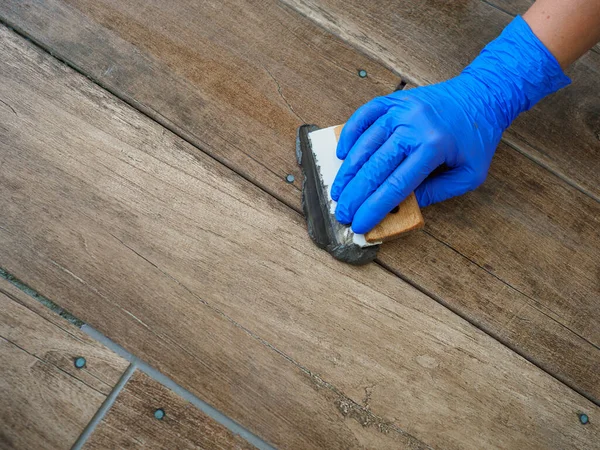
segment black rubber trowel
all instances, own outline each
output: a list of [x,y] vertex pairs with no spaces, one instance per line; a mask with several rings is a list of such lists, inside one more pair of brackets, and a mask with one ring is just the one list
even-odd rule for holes
[[337,259],[351,264],[360,265],[374,261],[381,243],[394,239],[407,232],[422,228],[424,221],[415,196],[413,193],[388,215],[372,230],[366,234],[357,234],[352,232],[351,228],[338,222],[335,217],[336,202],[331,199],[330,190],[336,175],[342,163],[336,156],[336,147],[343,125],[320,129],[314,125],[302,125],[297,131],[296,152],[297,160],[303,171],[304,177],[302,196],[302,203],[310,236],[317,246],[326,250]]

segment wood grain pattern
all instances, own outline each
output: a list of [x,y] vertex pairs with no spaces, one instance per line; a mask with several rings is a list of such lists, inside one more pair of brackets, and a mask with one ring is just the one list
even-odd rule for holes
[[525,13],[529,7],[533,4],[535,0],[491,0],[486,2],[514,16],[518,14],[521,15]]
[[[280,353],[218,308],[218,298],[229,298],[246,309],[261,300],[276,306],[280,295],[292,302],[298,284],[272,286],[268,281],[282,258],[271,255],[283,251],[293,262],[278,267],[288,278],[305,269],[304,251],[316,252],[305,234],[302,218],[219,164],[130,108],[2,28],[0,42],[4,58],[0,70],[0,95],[2,99],[0,131],[11,140],[0,140],[0,184],[12,193],[2,196],[0,222],[0,264],[30,285],[42,289],[63,306],[206,401],[281,448],[372,447],[386,449],[427,447],[409,434],[383,420],[286,355]],[[180,281],[178,270],[167,273],[169,262],[190,270]],[[37,160],[35,147],[52,150]],[[204,287],[186,286],[189,275]],[[68,168],[73,162],[85,171],[77,173]],[[161,255],[160,266],[152,262],[154,252]],[[283,317],[295,314],[281,309],[274,314]],[[36,226],[30,219],[45,210]],[[289,234],[298,250],[286,245]],[[32,154],[14,151],[28,147]],[[22,190],[28,185],[37,192]],[[324,254],[316,269],[323,266]],[[253,228],[260,233],[252,238]]]
[[[366,2],[337,0],[318,1],[314,0],[282,0],[287,4],[353,45],[400,73],[409,80],[419,85],[439,82],[456,75],[477,55],[483,46],[496,37],[513,16],[481,0],[450,2],[439,0],[426,2],[406,1],[398,4],[384,0]],[[600,199],[600,53],[589,52],[566,71],[573,81],[572,85],[543,100],[530,111],[520,115],[503,136],[506,141],[554,172],[560,175],[596,199]]]
[[[547,175],[545,171],[530,161],[523,160],[504,144],[500,144],[485,185],[476,191],[426,209],[423,214],[434,221],[424,232],[383,247],[379,257],[383,264],[403,278],[410,279],[476,325],[598,403],[600,399],[600,352],[596,342],[600,309],[595,299],[600,295],[600,278],[594,276],[600,269],[595,261],[599,260],[597,223],[600,215],[593,201],[565,187],[561,181]],[[589,257],[574,264],[573,242],[591,242]],[[499,273],[494,261],[503,261],[506,251],[517,266],[510,263],[504,269],[513,271],[511,277]],[[569,212],[566,203],[583,210],[583,227]],[[461,247],[449,246],[457,237],[471,247],[470,252]],[[589,282],[589,296],[581,295],[580,284]],[[519,280],[517,286],[501,281],[506,278]],[[558,229],[571,230],[568,241],[564,233],[556,234]],[[540,280],[531,280],[533,270],[540,272]],[[571,279],[565,282],[565,266],[570,272]],[[554,213],[543,213],[545,206]],[[528,285],[534,290],[519,290]],[[527,232],[524,228],[533,228],[534,233]],[[560,207],[549,206],[555,201]],[[416,87],[409,83],[405,89]],[[567,300],[561,301],[560,294]]]
[[[85,334],[64,319],[24,293],[5,280],[0,279],[0,292],[3,296],[3,306],[4,319],[0,332],[3,338],[24,349],[35,357],[55,366],[61,371],[74,377],[93,389],[105,395],[109,394],[128,366],[128,362]],[[74,358],[78,356],[86,357],[86,367],[82,369],[74,368]]]
[[[424,226],[424,221],[414,193],[411,193],[397,208],[397,210],[389,214],[373,229],[365,234],[365,239],[369,242],[386,242],[397,238],[405,233],[417,230]],[[344,125],[335,126],[334,132],[338,142]]]
[[[94,78],[218,159],[278,197],[300,209],[300,182],[285,183],[286,174],[294,174],[297,181],[302,179],[293,152],[296,128],[306,122],[325,125],[344,122],[352,111],[373,96],[392,92],[400,81],[398,77],[284,6],[272,1],[212,2],[183,1],[174,3],[157,0],[134,2],[108,1],[104,2],[7,0],[0,5],[0,16],[14,26],[32,33],[33,39],[52,48],[52,53],[65,58]],[[358,78],[357,69],[367,69],[368,78]]]
[[[599,408],[376,264],[358,268],[336,262],[307,239],[302,217],[210,158],[194,151],[189,145],[21,39],[1,29],[0,98],[12,108],[3,108],[0,123],[9,139],[0,141],[0,184],[7,194],[0,197],[0,265],[269,442],[284,448],[326,448],[339,447],[400,448],[404,447],[483,448],[491,447],[536,448],[590,447],[600,439]],[[585,427],[578,423],[577,411],[586,411],[593,420]]]
[[[424,210],[428,234],[457,252],[452,261],[439,265],[417,253],[408,252],[414,259],[407,260],[404,246],[406,241],[417,240],[425,255],[440,247],[438,243],[417,237],[408,237],[384,247],[380,260],[393,271],[410,279],[495,336],[508,336],[507,343],[575,388],[600,402],[600,375],[589,380],[589,373],[598,373],[600,338],[600,306],[596,300],[600,295],[600,232],[597,226],[600,214],[598,203],[573,189],[502,143],[497,152],[487,180],[483,187],[468,195]],[[409,58],[385,61],[392,65],[414,63],[414,73],[450,76],[456,58],[468,56],[473,42],[461,44],[465,36],[481,35],[481,45],[488,33],[503,22],[484,5],[476,6],[467,1],[462,12],[436,2],[411,8],[405,3],[385,17],[379,17],[390,8],[373,1],[363,7],[331,1],[317,3],[301,1],[292,3],[307,15],[373,55]],[[575,112],[572,104],[558,94],[543,101],[555,105],[550,109],[560,123],[549,132],[545,124],[530,126],[530,138],[534,134],[543,139],[550,135],[557,142],[564,142],[557,135],[582,126],[592,131],[600,116],[600,98],[589,92],[600,92],[589,84],[600,80],[593,72],[600,70],[600,61],[594,53],[584,56],[594,61],[570,74],[579,77],[568,90],[581,104]],[[460,20],[460,26],[450,27],[442,33],[448,39],[428,47],[418,17],[435,15],[434,8],[440,21]],[[499,295],[506,293],[512,298],[514,289],[523,295],[516,309],[497,307]],[[582,336],[585,342],[580,343],[587,370],[571,363],[573,352],[567,349]],[[437,65],[420,66],[414,58],[438,50],[442,56]],[[539,318],[525,328],[517,325],[522,310],[530,310],[525,316]],[[539,330],[556,330],[556,335],[534,343]],[[488,273],[478,274],[482,284],[467,284],[477,267]],[[586,256],[581,261],[573,257],[575,248]],[[370,38],[365,42],[352,35],[352,31]],[[573,157],[571,163],[578,164],[584,157]],[[381,28],[393,16],[395,23]],[[498,284],[491,292],[483,286]],[[593,147],[600,149],[600,141],[592,141]],[[381,20],[376,27],[372,22],[374,16]],[[472,263],[469,269],[463,263],[463,258]],[[427,27],[441,26],[436,20]],[[570,147],[578,140],[569,138]],[[529,113],[527,121],[537,116]]]
[[[127,362],[89,338],[61,317],[51,312],[5,280],[0,278],[0,449],[67,449],[71,447],[127,367]],[[73,361],[76,356],[84,356],[87,360],[87,367],[78,371],[74,366]]]
[[[84,448],[90,450],[97,449],[124,448],[133,449],[137,448],[188,449],[226,449],[247,450],[256,448],[247,442],[159,383],[137,370],[119,394],[114,404],[86,442]],[[166,416],[161,420],[154,418],[154,411],[162,407]]]
[[[243,14],[226,2],[212,9],[203,3],[170,2],[163,8],[146,3],[77,0],[74,7],[60,0],[4,1],[0,7],[1,16],[49,49],[161,122],[171,124],[179,133],[260,186],[297,208],[300,195],[278,177],[296,170],[293,152],[282,143],[297,124],[279,94],[268,87],[272,81],[252,78],[257,63],[241,58],[238,48],[281,69],[275,76],[290,106],[306,120],[326,124],[350,112],[353,105],[327,104],[323,99],[339,101],[359,91],[367,98],[387,89],[389,75],[378,65],[368,65],[368,86],[356,84],[351,67],[369,62],[330,37],[271,2],[254,3],[236,2]],[[433,295],[465,317],[590,398],[600,402],[600,351],[595,330],[599,330],[597,267],[598,237],[589,227],[597,222],[598,208],[543,170],[535,169],[526,157],[510,153],[503,145],[496,158],[527,169],[513,173],[494,164],[486,186],[494,185],[495,192],[483,188],[457,201],[459,214],[448,211],[435,227],[474,230],[479,239],[488,235],[485,245],[475,248],[466,233],[418,234],[385,246],[380,254],[381,263]],[[364,51],[394,58],[386,63],[403,71],[451,75],[461,69],[507,21],[487,6],[473,6],[471,1],[459,5],[436,1],[414,5],[410,2],[384,9],[399,21],[397,29],[380,28],[369,31],[360,44]],[[250,85],[243,85],[245,93],[261,86],[271,93],[261,103],[242,99],[243,108],[232,108],[230,96],[223,96],[219,85],[208,81],[197,73],[206,61],[195,52],[221,45],[210,57],[227,62],[234,54],[235,68],[241,75],[238,84],[248,77]],[[552,130],[553,139],[566,128],[568,143],[578,142],[567,131],[577,122],[593,125],[594,98],[593,77],[582,76],[569,90],[590,104],[570,115],[567,101],[562,124]],[[329,16],[341,32],[360,18],[377,16],[377,3],[368,2],[359,12],[351,2],[348,6],[351,18]],[[277,37],[264,37],[271,27],[239,27],[234,19],[241,16],[274,21]],[[332,82],[329,59],[342,57],[343,82]],[[300,68],[286,54],[299,47],[313,60]],[[263,112],[270,112],[260,116],[269,129],[247,117]],[[275,167],[275,179],[255,164]],[[306,90],[296,91],[299,70]],[[585,257],[583,261],[563,257],[581,252]],[[551,270],[552,276],[537,268],[540,261]],[[538,184],[553,187],[542,196]],[[252,152],[250,162],[237,151]],[[435,221],[434,208],[425,215]],[[556,113],[563,116],[563,106],[558,104]],[[495,195],[504,200],[496,207]],[[356,42],[356,36],[341,35]],[[291,24],[282,32],[281,23]],[[218,66],[214,70],[227,79]],[[289,89],[298,94],[290,98]]]

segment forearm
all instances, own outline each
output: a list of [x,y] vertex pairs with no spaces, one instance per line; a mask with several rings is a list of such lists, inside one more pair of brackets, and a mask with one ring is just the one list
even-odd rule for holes
[[600,40],[600,0],[537,0],[523,16],[525,20],[535,34],[555,57],[558,61],[562,68],[566,68]]

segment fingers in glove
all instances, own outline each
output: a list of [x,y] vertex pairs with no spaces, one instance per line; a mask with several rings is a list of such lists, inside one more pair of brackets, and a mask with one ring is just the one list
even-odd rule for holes
[[339,197],[346,186],[355,176],[362,167],[368,160],[388,139],[394,131],[393,121],[395,121],[393,117],[385,115],[376,120],[358,139],[348,154],[339,170],[337,174],[331,190],[331,196],[333,200],[338,201]]
[[415,190],[415,194],[420,207],[425,207],[465,193],[474,189],[484,182],[485,174],[479,175],[474,173],[473,169],[468,167],[458,167],[431,178],[427,179]]
[[392,173],[400,164],[409,153],[412,144],[411,139],[403,135],[404,127],[399,127],[389,138],[368,160],[346,186],[339,197],[338,203],[336,209],[336,217],[339,222],[347,224],[351,223],[355,214],[358,209],[364,202]]
[[379,118],[387,112],[389,105],[380,98],[376,98],[357,109],[343,127],[337,147],[336,154],[339,159],[345,159],[348,154],[361,135]]
[[352,230],[356,233],[364,234],[372,229],[394,208],[400,203],[438,166],[443,162],[443,155],[427,147],[425,147],[408,155],[404,160],[381,185],[358,209],[352,222]]

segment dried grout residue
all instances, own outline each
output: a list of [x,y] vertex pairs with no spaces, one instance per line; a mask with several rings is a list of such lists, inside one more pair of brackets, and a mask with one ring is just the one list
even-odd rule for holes
[[360,423],[363,427],[376,426],[381,432],[386,433],[393,431],[392,424],[386,422],[374,415],[364,408],[361,407],[354,402],[341,397],[335,401],[335,405],[338,410],[344,417],[353,419]]
[[368,408],[361,405],[349,398],[334,386],[324,380],[317,374],[313,373],[306,368],[302,368],[303,372],[313,388],[325,395],[325,397],[332,401],[336,409],[345,419],[354,420],[359,423],[362,427],[367,428],[373,427],[378,431],[385,434],[395,435],[402,440],[401,447],[413,450],[432,450],[432,448],[407,432],[403,430],[393,423],[382,418],[371,412]]
[[43,305],[68,321],[80,329],[85,323],[55,303],[28,286],[12,275],[1,268],[0,269],[0,277],[8,281],[17,288],[36,300]]

